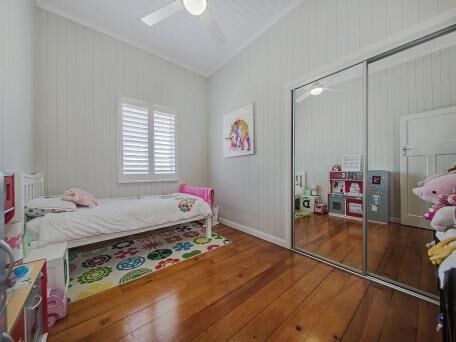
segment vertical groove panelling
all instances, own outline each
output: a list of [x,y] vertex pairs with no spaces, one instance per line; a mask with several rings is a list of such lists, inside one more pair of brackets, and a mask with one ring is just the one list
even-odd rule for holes
[[207,184],[207,80],[203,77],[95,31],[43,10],[37,10],[37,79],[37,116],[38,124],[36,153],[38,161],[36,168],[46,174],[47,193],[59,194],[67,187],[81,187],[101,197],[112,197],[136,194],[152,194],[177,191],[177,183],[151,183],[117,184],[117,113],[116,102],[118,96],[131,97],[175,108],[178,114],[178,150],[179,180],[198,185]]
[[[456,98],[451,99],[451,94],[455,95],[456,89],[450,84],[446,83],[445,78],[456,76],[456,70],[452,70],[447,62],[456,51],[456,47],[452,47],[433,52],[428,47],[434,45],[429,43],[424,46],[414,49],[415,53],[409,52],[410,57],[419,52],[424,54],[420,57],[414,58],[408,61],[397,60],[397,64],[378,70],[380,65],[373,63],[369,77],[369,169],[384,169],[391,172],[390,204],[392,217],[400,218],[400,126],[400,117],[406,115],[448,107],[456,106]],[[386,61],[377,63],[385,65]],[[445,83],[449,88],[444,88]]]
[[28,171],[33,171],[34,165],[33,140],[33,106],[34,96],[33,92],[34,48],[33,36],[34,28],[34,16],[35,6],[33,0],[1,0],[0,5],[0,128],[0,170],[17,172]]
[[[413,0],[391,1],[360,0],[316,1],[305,0],[302,4],[278,22],[214,74],[209,79],[209,143],[209,172],[211,184],[216,188],[221,217],[285,240],[288,216],[283,201],[286,190],[283,185],[288,167],[286,146],[290,128],[285,124],[290,113],[283,113],[284,104],[283,87],[285,83],[367,45],[396,33],[432,16],[456,6],[453,0],[428,1]],[[251,101],[255,101],[255,134],[256,152],[254,156],[224,159],[222,151],[222,127],[223,115]],[[407,104],[409,113],[417,109],[418,95],[412,87],[408,87],[408,99],[398,105],[402,107]],[[398,162],[393,151],[378,151],[391,168]],[[403,82],[411,82],[404,73],[414,70],[414,63],[410,65],[401,67],[401,73],[393,76]],[[311,132],[313,124],[311,120],[303,132]],[[329,137],[328,144],[334,146],[336,139]],[[430,107],[432,103],[423,104],[421,108]],[[397,122],[394,121],[395,132],[398,132]],[[327,110],[339,110],[328,106]],[[328,46],[327,41],[333,42]]]

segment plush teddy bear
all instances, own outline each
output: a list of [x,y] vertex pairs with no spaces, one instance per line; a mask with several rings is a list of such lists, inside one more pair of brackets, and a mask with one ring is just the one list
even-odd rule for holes
[[76,205],[85,206],[91,208],[95,207],[98,205],[96,200],[94,196],[91,194],[85,191],[75,188],[71,188],[66,190],[65,190],[64,194],[62,198],[64,200],[72,202],[76,204]]
[[420,187],[413,189],[413,193],[422,199],[434,204],[424,216],[426,219],[431,220],[431,226],[438,231],[444,231],[456,224],[454,211],[456,203],[456,171],[452,170],[449,172],[440,174],[427,178],[424,182],[420,183]]

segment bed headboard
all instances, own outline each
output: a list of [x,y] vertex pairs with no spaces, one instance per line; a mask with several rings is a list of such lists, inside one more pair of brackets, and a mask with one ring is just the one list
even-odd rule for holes
[[27,174],[22,174],[22,188],[21,186],[23,196],[22,197],[22,204],[24,204],[31,200],[39,197],[44,195],[44,174],[40,173],[31,175]]
[[17,178],[16,189],[16,214],[14,220],[16,222],[24,222],[24,208],[26,203],[31,200],[39,197],[44,195],[44,174],[40,173],[34,174],[27,174],[23,173]]

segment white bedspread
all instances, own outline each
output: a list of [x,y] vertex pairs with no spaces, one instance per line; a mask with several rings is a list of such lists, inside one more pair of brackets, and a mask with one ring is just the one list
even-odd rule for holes
[[199,197],[178,193],[173,194],[156,196],[143,196],[113,199],[104,199],[98,200],[99,205],[93,209],[85,208],[78,209],[74,212],[58,213],[49,213],[42,217],[33,219],[27,223],[27,232],[32,240],[44,244],[65,241],[70,241],[102,235],[128,231],[165,224],[201,216],[206,216],[211,214],[210,206]]

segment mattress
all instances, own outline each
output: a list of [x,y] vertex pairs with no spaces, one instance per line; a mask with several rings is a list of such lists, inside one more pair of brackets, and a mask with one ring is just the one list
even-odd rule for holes
[[40,245],[59,242],[76,240],[103,235],[129,231],[166,224],[198,217],[211,215],[211,209],[208,203],[196,196],[179,193],[155,196],[142,196],[112,199],[98,199],[98,206],[94,208],[78,208],[75,212],[55,213],[49,213],[42,217],[31,219],[26,225],[26,230],[29,241],[35,241]]

